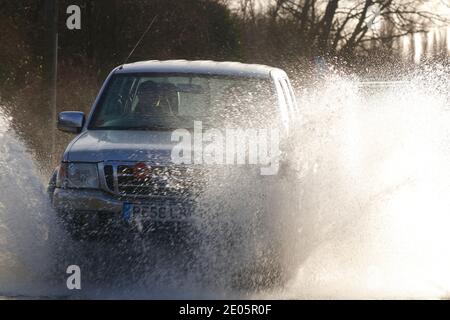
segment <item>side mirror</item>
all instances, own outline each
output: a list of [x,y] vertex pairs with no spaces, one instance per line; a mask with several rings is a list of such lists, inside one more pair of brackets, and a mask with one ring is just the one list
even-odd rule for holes
[[81,132],[81,130],[84,124],[85,118],[85,116],[83,112],[68,111],[69,112],[63,112],[59,113],[58,118],[57,126],[59,130],[66,132],[73,133],[77,133]]

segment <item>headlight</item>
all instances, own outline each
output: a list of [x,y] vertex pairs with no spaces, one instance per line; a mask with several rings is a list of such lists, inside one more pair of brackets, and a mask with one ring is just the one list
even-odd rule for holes
[[99,182],[97,164],[87,163],[62,163],[59,170],[57,180],[57,186],[64,188],[99,188]]

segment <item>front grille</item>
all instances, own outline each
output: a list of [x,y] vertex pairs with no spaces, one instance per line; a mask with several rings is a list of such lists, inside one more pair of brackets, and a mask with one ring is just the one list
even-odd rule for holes
[[136,177],[134,167],[134,163],[120,164],[105,164],[104,171],[106,185],[109,191],[121,196],[133,196],[146,197],[155,196],[180,198],[181,197],[192,197],[199,194],[201,186],[205,176],[198,170],[191,168],[175,166],[150,166],[150,171],[148,175]]
[[114,191],[114,179],[113,166],[111,165],[108,165],[104,166],[104,172],[105,176],[106,184],[109,190]]

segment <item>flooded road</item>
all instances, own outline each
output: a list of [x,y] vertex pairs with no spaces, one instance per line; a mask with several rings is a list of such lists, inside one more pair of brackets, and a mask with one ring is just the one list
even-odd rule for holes
[[[218,273],[215,280],[201,281],[210,271],[190,262],[188,255],[164,250],[144,241],[94,244],[75,243],[67,238],[52,238],[53,213],[50,208],[45,191],[45,163],[37,160],[25,137],[11,127],[13,120],[4,115],[0,118],[0,211],[0,296],[13,297],[114,298],[256,298],[287,299],[337,298],[447,298],[450,290],[450,167],[450,137],[449,80],[445,73],[437,78],[415,76],[407,82],[374,88],[342,76],[330,75],[318,88],[298,89],[298,102],[303,112],[303,126],[299,128],[302,147],[297,159],[300,209],[303,222],[297,238],[305,252],[294,277],[282,288],[268,288],[244,292],[228,288]],[[83,269],[83,290],[75,293],[65,288],[65,266],[78,263]]]

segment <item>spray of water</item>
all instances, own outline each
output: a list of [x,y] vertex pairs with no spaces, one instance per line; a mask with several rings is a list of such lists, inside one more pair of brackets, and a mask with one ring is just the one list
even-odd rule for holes
[[450,261],[449,240],[449,168],[448,89],[449,85],[448,70],[438,66],[433,66],[421,73],[406,78],[407,82],[388,85],[379,89],[365,87],[347,77],[332,75],[327,78],[324,85],[300,96],[305,119],[302,135],[304,148],[303,164],[309,169],[302,179],[304,211],[313,223],[308,239],[312,254],[300,267],[297,276],[284,291],[270,294],[287,298],[434,298],[447,297]]
[[[450,286],[450,240],[448,212],[450,208],[449,129],[448,69],[434,65],[425,71],[405,78],[406,82],[379,88],[365,87],[353,77],[343,76],[332,72],[317,86],[298,90],[297,94],[303,117],[303,124],[299,129],[299,151],[291,163],[297,169],[296,188],[279,187],[281,192],[299,200],[300,208],[289,202],[275,210],[292,211],[292,217],[301,217],[297,238],[289,240],[291,249],[301,251],[295,275],[284,287],[264,288],[252,293],[243,293],[227,286],[230,280],[226,271],[235,269],[206,243],[199,251],[202,258],[208,257],[204,264],[194,264],[188,259],[180,264],[180,253],[148,242],[134,239],[132,248],[127,244],[80,244],[81,250],[72,252],[71,261],[85,263],[81,269],[93,271],[87,278],[94,279],[82,293],[83,297],[162,298],[225,298],[229,297],[272,298],[434,298],[447,297]],[[51,223],[47,220],[50,212],[41,181],[37,178],[33,162],[20,141],[8,127],[8,119],[1,118],[0,177],[3,187],[0,192],[0,293],[9,294],[41,295],[45,284],[35,282],[49,269],[46,263],[50,248],[45,231]],[[229,175],[224,178],[212,177],[205,199],[205,215],[218,208],[227,208],[229,212],[254,213],[259,199],[248,196],[256,183]],[[233,232],[220,235],[239,244],[244,239],[233,239]],[[219,234],[215,228],[202,228],[204,235]]]
[[2,113],[0,108],[0,182],[1,186],[0,191],[0,294],[15,295],[42,295],[48,275],[48,264],[50,260],[50,249],[48,234],[48,214],[50,210],[46,197],[44,186],[39,178],[32,158],[27,152],[22,142],[10,128],[10,119]]

